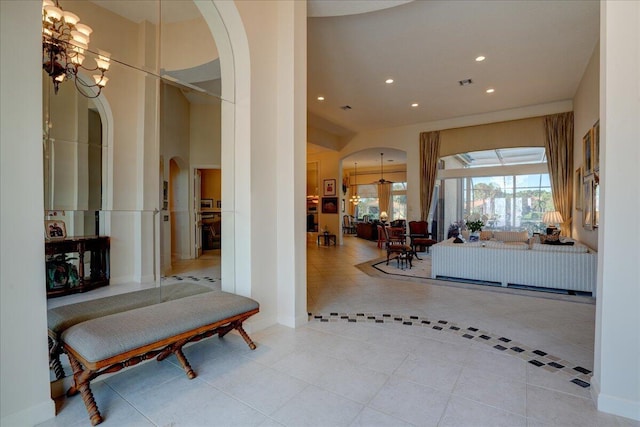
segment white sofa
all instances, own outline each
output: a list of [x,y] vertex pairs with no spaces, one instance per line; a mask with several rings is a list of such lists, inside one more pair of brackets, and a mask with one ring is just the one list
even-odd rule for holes
[[518,285],[586,292],[590,292],[595,298],[596,288],[597,254],[582,244],[575,242],[573,246],[553,245],[519,241],[513,242],[496,241],[494,237],[492,240],[483,240],[475,242],[453,243],[454,238],[431,246],[432,260],[432,278],[456,278],[497,283],[504,287]]

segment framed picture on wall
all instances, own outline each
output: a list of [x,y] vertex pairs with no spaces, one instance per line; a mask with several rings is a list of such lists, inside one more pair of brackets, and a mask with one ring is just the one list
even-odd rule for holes
[[336,194],[336,180],[334,179],[326,179],[323,181],[324,185],[324,193],[322,193],[326,196],[335,196]]
[[58,220],[45,220],[45,231],[46,239],[63,239],[67,236],[66,227],[64,221]]
[[592,131],[592,136],[593,144],[592,142],[593,169],[595,172],[599,171],[599,152],[600,154],[599,145],[599,135],[600,131],[599,120],[594,124]]
[[214,205],[214,203],[213,199],[201,199],[200,204],[201,209],[212,209]]
[[322,207],[322,213],[326,213],[333,214],[338,213],[338,198],[336,197],[324,197],[323,196],[321,205]]
[[582,211],[583,207],[582,201],[583,199],[583,178],[582,167],[578,167],[575,172],[574,181],[574,191],[575,207],[577,211]]
[[593,230],[594,224],[594,187],[593,174],[584,178],[583,185],[583,210],[582,208],[583,228],[589,230]]
[[584,175],[585,177],[591,175],[593,172],[593,154],[592,149],[593,151],[592,140],[592,129],[588,129],[590,130],[584,135],[583,140],[583,161]]

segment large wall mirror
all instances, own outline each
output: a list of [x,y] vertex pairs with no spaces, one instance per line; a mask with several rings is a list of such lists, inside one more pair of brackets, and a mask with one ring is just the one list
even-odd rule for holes
[[[218,53],[209,28],[196,5],[190,0],[106,2],[59,0],[60,7],[79,16],[81,21],[94,29],[84,63],[93,67],[99,50],[111,53],[111,65],[106,74],[110,80],[99,96],[92,98],[82,95],[72,80],[60,83],[57,94],[50,76],[43,72],[43,86],[44,220],[63,222],[68,239],[105,235],[110,241],[108,265],[109,285],[83,292],[48,299],[48,308],[54,308],[71,303],[137,291],[153,291],[153,300],[158,302],[175,295],[175,289],[195,282],[188,277],[198,278],[197,284],[216,289],[221,288],[220,245],[213,252],[203,251],[202,197],[209,203],[209,183],[198,182],[199,170],[224,168],[221,153],[221,104],[234,102],[220,98],[221,80]],[[223,222],[232,223],[232,204],[224,202],[220,191],[212,199],[212,209]],[[80,70],[80,81],[91,82],[91,73]],[[188,268],[200,255],[203,259],[196,271]],[[77,254],[69,254],[70,262],[79,270]],[[87,273],[91,266],[90,256],[85,256],[84,263]],[[63,357],[64,374],[69,375],[71,371]],[[51,380],[58,379],[53,370]]]

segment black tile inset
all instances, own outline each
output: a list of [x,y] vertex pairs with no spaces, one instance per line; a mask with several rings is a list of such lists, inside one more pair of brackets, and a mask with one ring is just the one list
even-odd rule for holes
[[503,337],[499,338],[500,341],[507,343],[511,342],[513,340]]
[[574,370],[580,372],[584,374],[590,374],[591,372],[591,371],[585,368],[578,366],[573,368]]
[[547,353],[543,351],[539,350],[534,350],[533,353],[543,357],[547,355]]
[[346,319],[350,318],[346,315],[344,315],[340,317],[342,318],[340,319]]
[[480,335],[479,337],[485,340],[487,340],[491,339],[491,337],[483,334],[484,335]]
[[461,336],[468,339],[471,339],[475,337],[473,335],[465,334]]
[[446,324],[449,322],[442,320],[438,320],[438,323],[442,324]]
[[355,319],[348,319],[348,322],[357,322],[357,320]]
[[417,320],[419,319],[418,316],[410,316],[410,319]]
[[433,327],[434,330],[442,330],[443,328],[439,326],[435,325]]
[[420,323],[424,324],[428,324],[427,325],[431,323],[431,322],[427,320],[424,320]]
[[317,319],[322,319],[322,315],[315,315],[314,318]]
[[404,320],[403,325],[412,325],[413,323],[409,321],[405,321]]
[[323,318],[319,321],[324,322],[328,322],[329,320],[330,319]]
[[571,382],[581,387],[585,388],[590,387],[590,383],[584,381],[577,378],[575,378],[571,380]]
[[466,328],[470,331],[475,332],[479,331],[478,330],[478,328],[470,327]]
[[531,360],[528,362],[536,366],[541,367],[539,366],[544,366],[545,364],[537,360]]
[[455,326],[450,326],[450,329],[456,331],[460,330],[460,328]]
[[375,320],[375,316],[368,316],[367,319],[371,320]]
[[376,323],[384,323],[384,320],[380,319],[376,319],[375,322]]
[[399,317],[395,317],[394,320],[397,321],[403,321],[403,318]]
[[338,313],[336,312],[331,312],[330,315],[333,316],[338,316]]
[[386,317],[391,317],[391,315],[389,314],[384,314],[381,316]]
[[503,351],[507,349],[507,348],[501,345],[495,345],[493,348],[497,349],[501,351]]
[[363,313],[357,313],[356,316],[360,316],[364,317],[366,315]]
[[564,365],[562,365],[558,363],[554,362],[549,362],[548,365],[555,368],[560,369],[564,368]]
[[511,346],[511,350],[512,350],[518,353],[524,352],[526,350],[523,350],[523,349],[516,346],[512,347]]

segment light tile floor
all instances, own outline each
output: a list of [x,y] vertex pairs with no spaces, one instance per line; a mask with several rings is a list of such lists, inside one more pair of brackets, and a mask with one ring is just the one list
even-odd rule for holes
[[[471,289],[368,276],[354,265],[385,255],[374,243],[347,236],[342,246],[318,247],[313,233],[308,238],[308,308],[310,313],[326,313],[325,321],[313,320],[296,330],[277,325],[251,335],[259,347],[251,352],[239,336],[230,334],[222,340],[214,338],[190,346],[184,351],[199,377],[189,381],[173,357],[162,363],[151,362],[120,373],[91,386],[105,420],[103,426],[173,425],[190,426],[516,426],[640,426],[640,423],[596,411],[588,390],[569,382],[568,377],[534,366],[516,355],[506,354],[480,341],[467,339],[450,330],[396,323],[350,322],[330,313],[374,313],[442,320],[455,325],[473,325],[482,331],[509,338],[530,349],[539,349],[580,366],[592,368],[595,305],[500,293],[481,288]],[[59,415],[42,426],[77,426],[90,425],[80,396],[58,399]],[[196,277],[215,277],[216,261],[209,259],[204,267],[196,261],[173,274]]]

